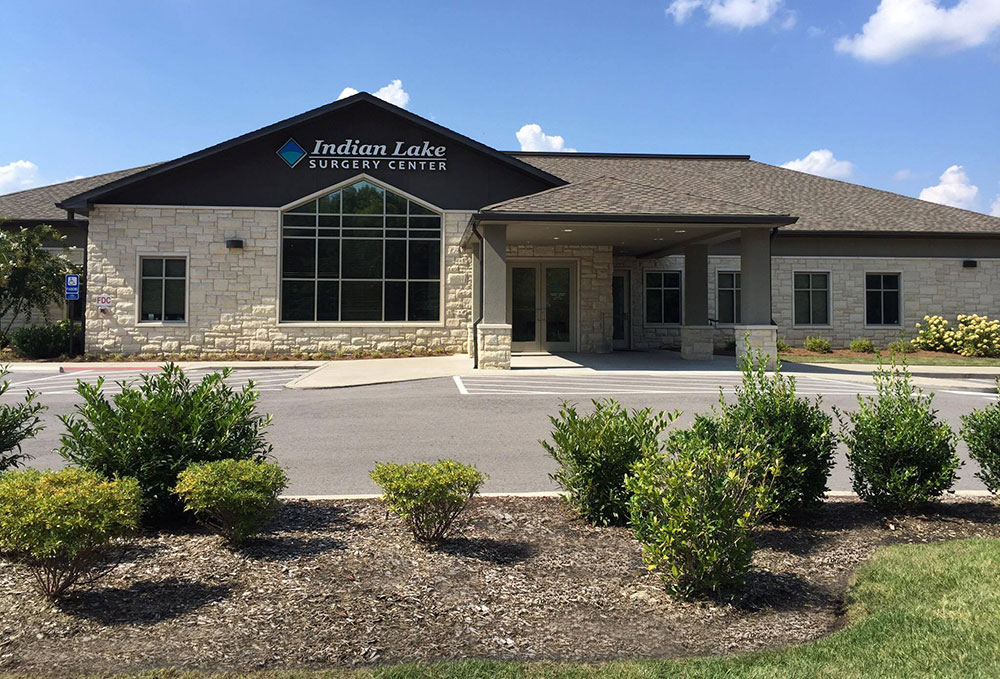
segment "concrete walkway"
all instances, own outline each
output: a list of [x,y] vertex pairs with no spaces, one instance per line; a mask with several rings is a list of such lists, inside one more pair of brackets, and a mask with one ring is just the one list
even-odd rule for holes
[[329,361],[322,364],[316,369],[288,383],[287,387],[293,389],[329,389],[468,375],[474,373],[472,359],[465,355],[446,356]]

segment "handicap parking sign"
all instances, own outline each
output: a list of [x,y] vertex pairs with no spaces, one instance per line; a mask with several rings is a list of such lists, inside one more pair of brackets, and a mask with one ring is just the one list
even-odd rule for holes
[[80,276],[77,274],[67,274],[65,277],[65,299],[71,301],[79,300],[80,288],[79,290]]

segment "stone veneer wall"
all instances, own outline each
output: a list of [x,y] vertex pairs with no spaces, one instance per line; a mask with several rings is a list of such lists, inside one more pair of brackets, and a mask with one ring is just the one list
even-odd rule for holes
[[578,261],[579,337],[579,351],[589,353],[607,353],[612,351],[612,281],[613,261],[612,246],[558,245],[507,245],[507,258],[531,258],[548,260],[559,259],[574,259]]
[[[89,353],[175,353],[219,354],[229,352],[277,353],[306,352],[334,352],[340,349],[392,350],[436,347],[455,352],[466,351],[472,304],[472,262],[470,254],[458,245],[470,216],[466,213],[445,213],[443,219],[445,260],[442,283],[445,287],[443,324],[382,326],[335,325],[290,325],[277,322],[279,237],[278,212],[272,209],[248,209],[160,207],[98,205],[89,214],[86,348]],[[186,324],[137,324],[138,254],[186,254],[188,258],[188,318]],[[99,294],[113,294],[114,308],[104,311],[97,309],[92,296]],[[223,244],[228,237],[244,239],[244,249],[228,251]]]
[[[917,334],[914,325],[926,315],[941,314],[953,322],[957,313],[976,313],[1000,317],[1000,260],[980,259],[976,268],[963,268],[962,259],[952,258],[797,257],[775,256],[772,260],[772,315],[778,326],[778,336],[793,346],[800,346],[807,335],[825,336],[837,348],[846,347],[856,336],[872,339],[879,348],[898,338],[901,329],[909,339]],[[644,319],[644,287],[643,274],[645,270],[683,270],[683,256],[677,255],[655,260],[641,260],[625,257],[615,257],[615,268],[632,270],[632,346],[637,349],[680,348],[680,326],[646,326]],[[831,272],[831,326],[794,327],[793,323],[792,290],[794,272]],[[866,273],[901,273],[902,298],[902,325],[894,328],[870,328],[865,326],[864,277]],[[739,256],[709,256],[709,318],[717,317],[717,272],[740,270]],[[718,327],[715,334],[717,346],[735,339],[731,327]]]

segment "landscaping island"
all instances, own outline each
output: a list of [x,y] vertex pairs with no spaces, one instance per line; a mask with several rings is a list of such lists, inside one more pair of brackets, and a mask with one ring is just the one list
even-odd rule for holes
[[[813,519],[797,527],[767,525],[754,536],[759,547],[744,592],[730,601],[688,602],[666,595],[660,576],[645,569],[639,545],[628,528],[589,526],[557,498],[476,498],[452,538],[436,549],[415,543],[403,523],[378,501],[284,502],[269,532],[236,549],[200,528],[145,533],[133,540],[124,560],[110,575],[53,603],[39,597],[17,565],[0,570],[0,673],[75,676],[171,668],[220,672],[348,667],[470,658],[501,661],[585,662],[723,655],[778,648],[819,639],[850,625],[828,642],[874,644],[866,618],[878,618],[882,606],[896,607],[905,597],[935,597],[935,574],[962,596],[920,603],[923,624],[941,638],[919,652],[943,654],[969,624],[996,643],[998,568],[964,582],[961,572],[977,564],[914,551],[895,554],[915,561],[892,576],[920,578],[914,587],[862,584],[860,605],[845,597],[854,574],[879,546],[1000,536],[997,507],[990,501],[954,497],[934,506],[930,513],[887,520],[857,500],[829,499]],[[701,667],[696,676],[725,676],[733,667],[786,662],[782,658],[813,658],[821,647],[812,645],[778,654],[700,661],[693,666],[655,665],[667,676],[686,676],[679,668]],[[837,676],[853,676],[843,663],[897,662],[909,667],[911,653],[898,614],[878,624],[877,633],[893,636],[893,650],[856,658],[836,657]],[[448,666],[450,676],[493,676],[500,668],[475,662]],[[995,566],[1000,542],[953,542],[933,549],[955,551],[978,543]],[[399,668],[400,676],[441,676],[444,666]],[[963,597],[971,597],[975,611],[993,622],[967,620]],[[612,676],[649,676],[634,662],[632,670],[604,668]],[[541,676],[562,676],[556,667],[536,667]],[[976,657],[976,647],[964,646],[966,658]],[[503,668],[520,677],[518,665]],[[954,579],[940,570],[957,569]]]

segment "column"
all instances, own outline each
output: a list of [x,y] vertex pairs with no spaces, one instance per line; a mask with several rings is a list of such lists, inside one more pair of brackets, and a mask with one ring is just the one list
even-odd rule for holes
[[681,330],[681,354],[683,359],[705,361],[712,360],[714,356],[714,330],[708,321],[708,245],[691,245],[684,248],[683,315],[683,324]]
[[481,369],[510,369],[511,326],[507,321],[506,297],[507,279],[506,252],[506,224],[481,224],[479,230],[483,237],[481,261],[482,273],[482,320],[477,327],[478,357],[477,366]]
[[742,325],[736,326],[734,330],[738,357],[757,351],[763,352],[767,358],[769,367],[773,367],[777,357],[777,328],[771,324],[771,274],[770,229],[762,228],[741,230],[741,309]]

